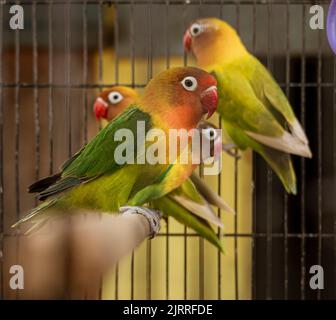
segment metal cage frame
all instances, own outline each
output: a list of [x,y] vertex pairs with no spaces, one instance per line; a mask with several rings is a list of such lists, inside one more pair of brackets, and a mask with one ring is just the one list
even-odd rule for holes
[[[20,95],[23,88],[33,89],[34,100],[35,146],[35,178],[40,176],[40,143],[41,139],[39,90],[48,89],[48,115],[51,120],[54,115],[53,91],[59,89],[65,89],[67,93],[64,101],[69,119],[66,124],[69,144],[68,155],[72,153],[72,142],[70,99],[70,90],[75,88],[82,90],[85,104],[88,105],[88,90],[108,87],[119,83],[119,71],[117,66],[115,73],[116,83],[103,83],[103,22],[102,11],[105,5],[115,6],[117,14],[119,6],[129,5],[133,13],[137,6],[147,6],[149,19],[151,19],[151,5],[165,6],[168,17],[170,5],[191,6],[198,6],[201,11],[203,6],[219,6],[219,17],[225,5],[234,5],[236,9],[236,25],[239,30],[240,8],[245,5],[252,6],[253,22],[253,50],[256,46],[256,7],[266,5],[269,14],[267,35],[269,44],[266,59],[266,66],[272,70],[273,64],[272,48],[269,41],[272,36],[271,19],[273,5],[284,5],[286,9],[286,28],[285,32],[289,35],[290,24],[289,23],[290,6],[295,5],[302,6],[302,16],[307,17],[307,5],[317,4],[315,1],[303,0],[275,0],[271,1],[257,0],[211,0],[207,1],[160,0],[153,1],[137,0],[88,0],[54,1],[43,0],[29,1],[8,1],[0,1],[0,21],[4,21],[4,7],[13,4],[20,4],[30,6],[32,19],[32,48],[33,82],[22,82],[20,77],[22,70],[20,63],[20,31],[15,31],[14,52],[16,61],[13,82],[5,82],[3,76],[5,67],[3,62],[4,46],[4,24],[0,22],[0,203],[0,239],[2,244],[5,237],[13,235],[4,231],[4,194],[6,190],[4,184],[4,120],[5,105],[3,103],[3,91],[7,88],[14,89],[15,105],[15,194],[20,195],[20,169],[19,165],[20,151]],[[307,298],[307,239],[317,239],[317,264],[322,264],[324,239],[332,239],[334,245],[332,274],[335,290],[332,297],[336,298],[336,209],[333,214],[333,232],[323,232],[323,170],[324,166],[322,146],[327,142],[323,140],[322,103],[322,88],[333,89],[333,124],[336,125],[336,61],[333,57],[333,81],[323,81],[322,70],[324,59],[320,46],[316,53],[317,69],[317,80],[313,81],[306,81],[306,56],[305,51],[306,41],[303,33],[300,60],[301,69],[299,81],[291,81],[291,53],[289,36],[286,41],[286,47],[283,53],[285,61],[285,82],[280,84],[288,97],[293,88],[300,90],[300,119],[304,123],[307,117],[306,106],[306,88],[313,88],[317,93],[317,154],[317,232],[306,232],[306,167],[305,160],[300,160],[300,176],[303,177],[299,182],[301,192],[298,196],[300,204],[300,232],[291,232],[288,227],[289,201],[287,194],[283,193],[283,232],[273,232],[272,218],[274,202],[272,190],[274,181],[270,169],[260,168],[266,180],[254,194],[253,215],[253,231],[249,233],[238,233],[239,210],[238,205],[238,162],[235,163],[235,178],[233,187],[235,191],[234,206],[237,212],[234,221],[234,232],[221,235],[226,238],[234,238],[235,298],[239,300],[238,253],[238,239],[242,237],[251,238],[253,251],[252,262],[252,298],[273,299],[272,275],[273,267],[273,239],[282,239],[283,249],[283,299],[291,298],[289,279],[289,239],[297,239],[300,243],[300,272],[299,297],[303,299]],[[57,5],[65,5],[66,30],[64,47],[67,70],[63,83],[55,83],[53,63],[54,55],[53,30],[53,8]],[[70,12],[76,5],[82,9],[82,40],[83,48],[82,52],[83,72],[81,83],[73,83],[71,77],[71,45]],[[36,25],[36,8],[39,4],[48,6],[48,36],[48,56],[49,66],[47,82],[40,82],[38,78],[38,63],[39,55]],[[88,83],[88,63],[87,12],[89,4],[99,6],[97,19],[98,27],[98,82]],[[166,280],[166,298],[169,299],[169,237],[184,237],[185,262],[187,259],[187,238],[197,236],[186,229],[181,233],[171,233],[168,224],[166,232],[158,235],[166,238],[167,253],[165,274]],[[266,273],[263,292],[258,291],[258,278],[256,274],[261,262],[257,258],[257,250],[258,238],[266,242],[266,248],[264,260]],[[266,230],[258,231],[258,192],[266,192],[265,205]],[[200,299],[204,299],[204,242],[200,239],[199,275]],[[151,300],[151,242],[147,242],[148,249],[147,256],[148,265],[147,272],[147,298]],[[124,84],[137,88],[143,88],[145,84],[136,82],[134,74],[135,48],[131,45],[130,59],[131,63],[132,82]],[[118,16],[116,16],[114,34],[115,64],[119,64],[119,33]],[[53,119],[48,126],[50,154],[49,169],[51,173],[54,168],[53,157]],[[151,79],[153,72],[153,58],[151,49],[154,44],[150,32],[148,42],[149,49],[147,75],[147,79]],[[336,129],[332,131],[333,183],[335,188],[336,156]],[[221,300],[221,268],[222,256],[218,252],[218,290],[217,297]],[[254,183],[258,185],[259,172],[257,168],[259,158],[254,155]],[[21,214],[20,197],[17,195],[15,207],[17,219]],[[170,44],[166,43],[166,67],[170,68]],[[187,299],[187,280],[185,276],[184,298]],[[116,298],[118,298],[118,269],[116,275]],[[132,261],[131,279],[133,284],[134,274],[134,261]],[[84,124],[88,122],[88,111],[85,107]],[[317,290],[316,299],[323,299],[323,293]],[[330,1],[320,0],[318,4],[326,6]],[[134,26],[131,21],[131,40],[134,36]],[[221,178],[218,177],[218,190],[221,194]],[[88,132],[84,131],[84,141],[88,140]],[[130,298],[134,298],[133,286]],[[3,286],[0,297],[4,297]],[[183,63],[188,64],[186,55]],[[319,32],[319,42],[321,42],[321,32]],[[3,271],[0,281],[3,284]]]

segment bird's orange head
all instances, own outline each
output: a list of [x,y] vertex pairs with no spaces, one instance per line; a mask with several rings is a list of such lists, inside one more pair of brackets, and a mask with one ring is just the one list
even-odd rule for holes
[[206,113],[209,118],[216,110],[218,101],[217,92],[217,81],[212,75],[201,69],[193,67],[179,67],[169,69],[161,73],[152,79],[148,84],[141,100],[144,109],[152,114],[156,118],[165,123],[168,128],[195,128]]
[[118,115],[138,98],[136,91],[130,88],[123,86],[115,86],[100,93],[100,94],[95,101],[94,106],[94,112],[98,120],[103,119],[107,120],[109,122],[114,119]]

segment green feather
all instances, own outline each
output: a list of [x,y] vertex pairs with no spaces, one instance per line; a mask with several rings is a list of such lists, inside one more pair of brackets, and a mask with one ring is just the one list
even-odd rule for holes
[[218,82],[219,101],[218,110],[223,120],[223,125],[233,142],[241,149],[252,148],[263,157],[277,174],[287,191],[296,194],[296,181],[295,174],[289,154],[295,154],[307,157],[311,157],[308,141],[286,97],[276,82],[265,67],[254,57],[248,53],[236,59],[231,59],[219,65],[215,65],[212,71]]
[[163,212],[164,216],[171,216],[179,222],[196,231],[199,235],[203,237],[218,248],[223,253],[223,247],[221,242],[214,230],[211,227],[207,221],[196,216],[189,211],[184,208],[175,201],[168,196],[152,201],[153,207]]

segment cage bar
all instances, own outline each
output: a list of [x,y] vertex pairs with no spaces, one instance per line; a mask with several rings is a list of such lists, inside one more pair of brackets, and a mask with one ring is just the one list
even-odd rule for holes
[[[4,157],[3,152],[4,140],[3,136],[4,132],[4,121],[3,98],[3,88],[4,87],[0,86],[0,290],[0,299],[4,299],[4,243],[3,245],[4,239],[4,179],[4,169],[3,165]],[[3,81],[3,44],[4,40],[3,35],[3,5],[4,4],[0,3],[0,22],[1,20],[0,27],[0,83],[4,82]]]
[[[267,266],[266,268],[267,272],[266,277],[266,299],[272,299],[272,277],[273,273],[272,256],[273,252],[272,248],[273,246],[271,234],[273,229],[272,209],[273,203],[272,191],[273,183],[273,174],[270,168],[271,167],[267,167],[267,214],[266,218],[267,230],[267,234],[266,261]],[[267,35],[268,39],[267,44],[267,68],[272,72],[273,68],[272,45],[272,25],[271,21],[272,11],[271,3],[268,3],[267,8]]]
[[[169,219],[167,216],[166,221],[166,253],[165,260],[166,258],[165,273],[166,297],[166,300],[170,299],[169,298],[169,269],[170,271],[169,264],[169,258],[170,244],[169,237],[170,233],[169,224]],[[166,0],[165,13],[166,43],[166,48],[165,52],[166,56],[166,68],[169,69],[170,67],[170,49],[169,34],[170,36],[169,29],[169,20],[170,14],[169,10],[170,0]]]
[[[288,298],[288,194],[284,191],[284,208],[283,212],[284,238],[284,244],[283,242],[284,248],[284,299],[287,300]],[[289,1],[287,1],[286,6],[286,86],[285,91],[286,89],[286,96],[289,97],[290,95],[290,63],[291,59],[290,54],[290,14]]]
[[[49,148],[49,173],[52,174],[54,169],[53,163],[54,159],[54,140],[53,133],[54,119],[53,96],[53,87],[49,85],[48,90],[48,126]],[[53,83],[53,58],[54,60],[53,51],[53,1],[50,1],[48,8],[48,79],[49,83]]]
[[[301,240],[301,254],[300,260],[301,268],[300,291],[300,296],[303,300],[305,296],[305,283],[306,269],[305,265],[306,261],[306,255],[305,248],[306,244],[305,237],[305,230],[306,226],[305,211],[306,208],[305,203],[305,160],[303,157],[301,160],[301,213],[301,231],[302,235]],[[301,90],[301,110],[300,119],[303,126],[305,126],[305,113],[306,93],[304,84],[306,80],[306,59],[305,55],[306,47],[306,36],[305,27],[306,9],[305,5],[302,5],[302,41],[301,64],[301,81],[302,85]]]
[[[323,219],[322,214],[323,191],[322,188],[322,167],[323,153],[322,130],[322,91],[321,87],[322,79],[322,58],[321,45],[322,43],[321,34],[319,31],[318,36],[318,51],[317,62],[318,60],[317,69],[317,124],[318,146],[318,152],[317,156],[318,166],[318,184],[317,188],[318,196],[318,258],[317,256],[318,265],[322,266],[322,239],[321,235],[323,231],[322,220]],[[321,300],[321,290],[317,290],[317,300]]]
[[[130,50],[131,70],[131,87],[135,89],[135,35],[134,14],[134,7],[133,0],[131,1],[130,10]],[[134,299],[134,275],[135,263],[135,259],[134,250],[131,255],[131,299]]]

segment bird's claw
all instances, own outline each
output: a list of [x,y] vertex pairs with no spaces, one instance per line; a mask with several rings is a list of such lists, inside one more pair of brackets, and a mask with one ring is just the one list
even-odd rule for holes
[[146,207],[136,206],[125,206],[120,208],[119,210],[121,214],[139,214],[143,216],[148,220],[150,227],[151,231],[150,235],[150,239],[154,238],[158,233],[160,229],[160,220],[162,217],[162,213],[158,210],[151,209]]
[[223,142],[222,146],[222,150],[231,156],[236,159],[240,159],[241,157],[236,150],[237,150],[237,146],[233,143],[225,144]]

